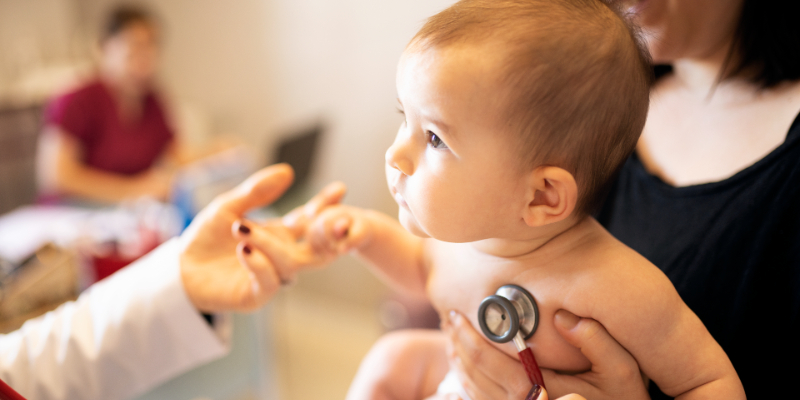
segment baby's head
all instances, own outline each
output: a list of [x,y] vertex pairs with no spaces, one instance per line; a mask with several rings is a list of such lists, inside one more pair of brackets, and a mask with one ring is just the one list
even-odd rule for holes
[[644,125],[647,112],[651,75],[648,57],[629,25],[615,12],[599,0],[464,0],[429,19],[405,50],[398,67],[397,84],[399,107],[406,118],[386,155],[387,177],[393,195],[400,205],[400,221],[413,233],[453,242],[468,242],[491,238],[519,238],[531,234],[533,228],[569,223],[572,219],[587,216],[597,207],[614,175],[633,150]]

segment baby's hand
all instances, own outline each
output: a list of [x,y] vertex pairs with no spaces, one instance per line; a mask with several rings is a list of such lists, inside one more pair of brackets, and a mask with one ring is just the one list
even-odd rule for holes
[[322,211],[328,207],[339,204],[346,192],[346,186],[341,182],[336,181],[329,184],[316,195],[303,205],[296,208],[287,214],[281,219],[281,223],[292,232],[297,239],[304,238],[309,225]]
[[366,245],[372,237],[373,230],[368,218],[366,210],[344,205],[333,205],[322,210],[319,214],[308,226],[306,234],[306,240],[318,256],[328,258],[337,256],[352,250],[356,250]]
[[319,267],[327,264],[334,258],[327,254],[316,252],[305,238],[310,223],[326,208],[339,203],[344,195],[346,188],[341,182],[334,182],[326,187],[304,205],[297,208],[288,214],[282,219],[274,219],[260,225],[250,221],[240,220],[233,224],[233,236],[240,241],[237,253],[242,264],[248,267],[256,267],[269,264],[274,265],[282,283],[287,283],[293,281],[299,271],[311,267]]

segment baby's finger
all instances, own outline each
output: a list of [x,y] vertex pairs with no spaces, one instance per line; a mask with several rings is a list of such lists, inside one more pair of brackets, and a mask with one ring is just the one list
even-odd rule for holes
[[331,232],[333,236],[336,240],[341,240],[345,239],[348,235],[352,221],[347,218],[342,218],[334,222]]
[[332,182],[325,187],[315,196],[303,205],[296,208],[282,218],[282,222],[286,227],[290,229],[297,238],[304,236],[307,229],[307,225],[325,208],[339,203],[346,192],[346,186],[341,182]]
[[325,240],[329,246],[329,250],[335,254],[343,253],[343,247],[345,247],[349,239],[349,234],[353,221],[349,215],[342,214],[332,220],[327,222],[325,228]]
[[251,274],[251,290],[253,301],[245,306],[249,310],[253,310],[263,305],[277,291],[281,284],[280,278],[272,265],[264,255],[243,242],[237,245],[236,252],[238,260]]
[[320,211],[329,206],[339,204],[346,192],[346,185],[342,182],[337,181],[328,184],[315,196],[306,203],[303,208],[307,217],[312,218],[320,213]]
[[306,226],[309,221],[306,217],[302,206],[299,206],[294,209],[285,215],[281,218],[281,222],[297,237],[301,237],[305,234]]
[[339,249],[340,253],[349,251],[364,246],[366,240],[370,231],[367,220],[364,218],[351,218],[350,224],[347,226],[347,230],[343,232],[343,236],[341,240],[341,244]]
[[341,241],[345,239],[351,222],[350,218],[338,208],[332,208],[323,212],[314,222],[308,230],[307,240],[313,250],[318,254],[333,255],[338,255],[337,247]]

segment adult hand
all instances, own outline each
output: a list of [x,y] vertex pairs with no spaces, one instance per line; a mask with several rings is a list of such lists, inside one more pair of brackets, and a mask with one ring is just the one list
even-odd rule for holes
[[265,304],[280,287],[280,278],[268,259],[251,266],[240,262],[243,257],[243,247],[231,232],[234,222],[240,220],[247,211],[270,204],[279,198],[292,183],[294,175],[292,168],[285,164],[278,164],[266,168],[256,173],[234,189],[215,198],[210,205],[201,211],[180,238],[181,248],[180,258],[181,278],[188,297],[198,310],[206,312],[227,311],[251,311]]
[[[600,323],[591,319],[582,319],[564,310],[558,310],[554,319],[556,330],[567,342],[580,349],[593,365],[590,371],[574,375],[561,374],[542,368],[543,377],[550,392],[555,394],[578,393],[590,399],[650,399],[635,359],[620,345],[610,335]],[[445,333],[449,335],[451,362],[458,372],[466,392],[475,400],[488,399],[524,399],[532,386],[518,360],[498,350],[479,334],[463,316],[455,312],[442,326]]]

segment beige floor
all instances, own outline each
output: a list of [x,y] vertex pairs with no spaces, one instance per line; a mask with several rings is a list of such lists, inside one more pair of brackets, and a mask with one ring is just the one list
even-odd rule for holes
[[360,302],[349,299],[344,299],[298,287],[282,292],[275,300],[272,317],[275,363],[280,400],[343,399],[362,359],[375,341],[384,331],[378,320],[376,308],[373,302]]

